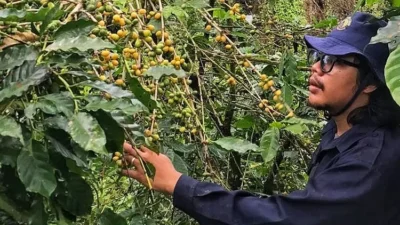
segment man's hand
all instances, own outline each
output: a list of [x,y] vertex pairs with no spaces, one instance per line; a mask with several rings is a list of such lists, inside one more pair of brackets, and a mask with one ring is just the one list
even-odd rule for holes
[[139,155],[145,162],[151,163],[155,168],[155,173],[154,180],[150,178],[150,181],[154,190],[167,194],[172,195],[174,191],[176,185],[179,179],[182,174],[177,171],[174,167],[170,159],[166,155],[162,154],[158,154],[154,152],[143,146],[139,149],[135,149],[129,144],[125,141],[124,146],[125,158],[126,162],[134,166],[136,169],[123,170],[122,173],[124,175],[133,178],[137,180],[144,185],[148,187],[148,181],[145,174],[142,166],[139,159]]

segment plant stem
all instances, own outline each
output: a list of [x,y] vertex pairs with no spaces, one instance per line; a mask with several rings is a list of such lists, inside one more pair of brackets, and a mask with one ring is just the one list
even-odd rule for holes
[[63,79],[61,75],[57,74],[59,75],[57,76],[61,82],[62,82],[69,92],[73,98],[74,100],[75,110],[74,108],[74,112],[76,115],[79,111],[78,101],[77,101],[75,96],[70,87],[70,86],[65,79]]
[[9,200],[5,194],[0,194],[0,209],[4,211],[17,221],[26,223],[28,222],[28,218],[27,213],[17,209],[16,205],[14,205],[14,203]]

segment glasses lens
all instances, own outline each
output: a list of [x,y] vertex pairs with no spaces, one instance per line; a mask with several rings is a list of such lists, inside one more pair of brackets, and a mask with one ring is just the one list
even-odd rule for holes
[[321,61],[321,66],[323,71],[326,72],[330,72],[337,58],[334,56],[328,55],[324,55]]
[[308,54],[308,65],[311,66],[320,60],[319,57],[319,56],[318,52],[314,50],[310,50]]

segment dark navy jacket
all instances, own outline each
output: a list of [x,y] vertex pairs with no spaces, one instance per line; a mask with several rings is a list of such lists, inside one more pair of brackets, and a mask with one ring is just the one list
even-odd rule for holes
[[173,195],[173,204],[203,225],[360,225],[400,225],[400,129],[387,129],[369,125],[356,125],[335,140],[336,124],[331,120],[323,129],[321,142],[312,159],[312,165],[308,182],[304,190],[293,192],[286,196],[276,195],[267,198],[259,197],[245,191],[228,191],[216,184],[201,182],[184,175],[179,179]]

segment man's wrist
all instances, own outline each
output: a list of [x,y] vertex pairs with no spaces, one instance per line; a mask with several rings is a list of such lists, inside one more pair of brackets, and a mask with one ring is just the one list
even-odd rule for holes
[[167,184],[166,193],[169,195],[173,195],[175,188],[179,180],[182,175],[182,173],[177,172],[172,176],[171,177],[171,178],[168,185]]

